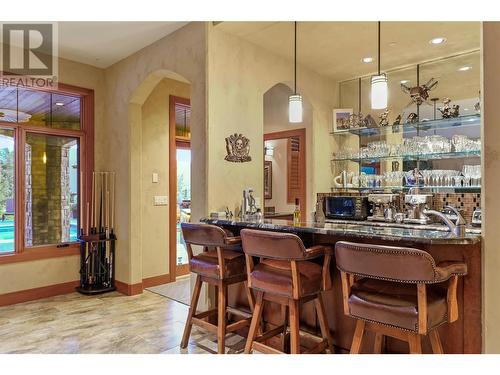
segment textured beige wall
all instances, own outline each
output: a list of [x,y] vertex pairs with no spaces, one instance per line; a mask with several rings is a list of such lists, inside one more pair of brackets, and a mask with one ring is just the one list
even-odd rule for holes
[[205,140],[206,128],[205,108],[206,104],[205,87],[206,23],[193,22],[160,40],[148,46],[108,68],[105,72],[106,107],[104,133],[108,142],[104,157],[108,160],[107,169],[116,171],[117,180],[116,197],[117,201],[116,214],[117,252],[116,279],[131,284],[142,282],[143,250],[142,246],[143,230],[153,224],[154,220],[142,214],[144,205],[141,178],[143,174],[142,163],[143,148],[140,125],[142,120],[141,107],[156,85],[166,77],[186,81],[191,84],[192,126],[192,194],[193,198],[192,209],[194,221],[206,213],[206,163],[205,152],[207,145]]
[[0,294],[8,293],[47,286],[79,280],[79,256],[67,256],[56,258],[16,263],[4,264],[0,266]]
[[[169,206],[153,206],[153,200],[155,195],[169,196],[169,96],[173,95],[186,98],[190,98],[190,88],[188,84],[170,79],[163,79],[153,90],[142,107],[142,122],[141,126],[142,134],[142,179],[142,215],[147,224],[143,226],[141,242],[142,254],[142,277],[146,278],[170,273],[169,272]],[[159,173],[159,183],[152,183],[152,173]]]
[[[284,83],[291,87],[293,76],[293,61],[283,58],[235,36],[223,32],[210,25],[209,40],[208,73],[208,164],[207,168],[208,186],[208,207],[210,211],[220,210],[227,206],[233,210],[241,204],[242,190],[246,187],[253,187],[262,200],[263,194],[263,154],[262,149],[264,128],[263,103],[264,93],[278,83]],[[331,111],[337,99],[335,82],[299,66],[298,71],[298,90],[310,102],[313,109],[312,118],[313,128],[311,137],[312,149],[326,151],[320,155],[316,153],[311,159],[312,168],[307,172],[311,174],[313,188],[308,194],[308,199],[311,204],[317,191],[329,191],[331,178],[329,152],[334,142],[328,135],[331,119]],[[253,161],[246,163],[229,163],[223,159],[226,154],[224,138],[234,133],[241,133],[250,139],[250,154]]]
[[500,39],[500,22],[484,22],[482,38],[483,66],[482,108],[483,118],[483,156],[482,160],[483,166],[482,202],[483,218],[483,316],[483,350],[487,353],[500,353],[499,329],[500,325],[500,295],[498,291],[500,283],[500,250],[498,244],[498,233],[500,226],[500,200],[498,194],[498,189],[500,185],[500,129],[500,114],[498,107],[500,100],[500,76],[497,71],[500,64],[500,51],[497,44]]
[[[0,265],[0,294],[58,284],[79,279],[79,256],[73,256]],[[95,164],[97,169],[101,169],[106,163],[102,151],[105,147],[105,140],[102,133],[104,108],[104,71],[95,67],[66,60],[59,59],[59,82],[86,88],[93,89],[95,96]]]

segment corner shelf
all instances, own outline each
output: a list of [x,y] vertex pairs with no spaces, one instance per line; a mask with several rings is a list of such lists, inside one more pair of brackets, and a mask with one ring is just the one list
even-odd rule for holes
[[431,192],[449,192],[472,193],[481,193],[481,186],[463,186],[459,187],[451,186],[412,186],[404,185],[402,186],[392,186],[370,187],[349,187],[345,188],[335,187],[331,187],[331,192],[347,192],[351,191],[360,192],[367,192],[372,193],[388,191],[394,192],[397,191],[407,191],[412,188],[416,188]]
[[478,151],[456,152],[442,153],[420,154],[411,155],[393,156],[370,157],[362,158],[335,158],[330,161],[333,162],[341,162],[345,161],[360,162],[372,163],[384,160],[394,160],[394,159],[406,161],[421,160],[449,159],[477,157],[480,157],[481,153],[478,149]]
[[396,125],[391,125],[372,128],[355,128],[342,131],[330,132],[331,135],[338,135],[353,134],[361,136],[368,136],[385,134],[406,133],[410,133],[422,131],[437,130],[448,129],[456,127],[478,126],[481,122],[481,114],[475,114],[473,115],[467,115],[454,118],[440,119],[417,122],[418,123],[408,123]]

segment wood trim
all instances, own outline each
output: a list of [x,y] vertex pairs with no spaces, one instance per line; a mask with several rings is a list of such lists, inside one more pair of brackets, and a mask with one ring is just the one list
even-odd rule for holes
[[3,294],[0,294],[0,306],[5,306],[24,302],[31,301],[54,296],[75,292],[75,288],[79,285],[79,280],[74,281],[46,286]]
[[[71,243],[69,248],[63,249],[59,248],[60,244],[46,245],[39,247],[25,247],[24,240],[24,226],[25,218],[24,209],[25,205],[24,162],[24,147],[27,132],[32,133],[73,137],[78,139],[80,152],[79,159],[80,171],[84,173],[85,178],[83,192],[80,192],[84,202],[89,201],[89,192],[91,188],[91,172],[94,167],[94,90],[65,84],[59,83],[57,89],[47,89],[37,90],[79,96],[81,100],[80,130],[68,130],[11,123],[0,123],[1,127],[8,127],[15,131],[16,162],[15,173],[16,214],[15,219],[15,253],[0,255],[0,264],[41,259],[71,255],[77,254],[78,242]],[[78,187],[80,190],[80,173],[78,173]],[[83,226],[80,222],[80,215],[78,215],[78,227]],[[83,217],[86,222],[86,214],[84,210]],[[85,163],[80,162],[85,159]],[[79,210],[85,209],[80,207]],[[81,199],[78,203],[79,207]]]
[[177,274],[176,249],[176,234],[177,210],[176,206],[177,188],[176,184],[177,180],[176,147],[175,108],[176,104],[190,105],[190,99],[169,95],[169,155],[168,159],[169,165],[169,234],[169,271],[171,281],[175,281]]
[[161,275],[145,278],[142,281],[143,288],[147,288],[171,282],[170,275],[171,274],[164,274],[162,275]]
[[143,284],[142,282],[134,284],[129,284],[122,282],[118,280],[115,280],[115,282],[116,290],[121,293],[130,296],[141,294],[143,291]]
[[[306,215],[307,187],[307,180],[306,173],[307,175],[306,164],[307,166],[306,159],[307,155],[306,150],[306,128],[301,128],[299,129],[295,129],[264,134],[264,141],[271,140],[295,137],[298,137],[301,146],[300,149],[300,164],[301,184],[301,190],[300,205],[301,217],[303,221],[307,219]],[[262,191],[262,197],[264,197],[264,191]],[[264,159],[265,162],[265,156]]]
[[44,259],[61,257],[68,256],[75,256],[80,254],[79,248],[79,244],[75,243],[71,243],[69,247],[63,248],[58,248],[54,246],[46,247],[42,247],[28,248],[23,252],[7,254],[0,256],[0,265],[5,264],[28,261],[32,261]]

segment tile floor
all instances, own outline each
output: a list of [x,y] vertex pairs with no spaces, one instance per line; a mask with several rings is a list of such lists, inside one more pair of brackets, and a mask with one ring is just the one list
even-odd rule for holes
[[[146,354],[161,353],[216,353],[217,347],[216,336],[194,326],[188,347],[184,350],[179,347],[188,310],[188,306],[148,291],[139,295],[130,297],[116,292],[97,296],[85,296],[75,293],[28,302],[0,308],[0,353],[142,353]],[[243,337],[229,333],[226,337],[226,349],[228,353],[237,353],[243,350],[245,342]]]
[[187,275],[179,278],[174,282],[169,283],[147,288],[151,292],[158,294],[189,306],[191,298],[190,281],[190,277],[191,276]]

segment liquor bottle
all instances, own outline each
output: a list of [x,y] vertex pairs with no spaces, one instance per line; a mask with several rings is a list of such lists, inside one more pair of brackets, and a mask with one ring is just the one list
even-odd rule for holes
[[295,209],[293,213],[293,220],[294,224],[299,224],[301,220],[301,216],[299,200],[297,197],[295,200]]

